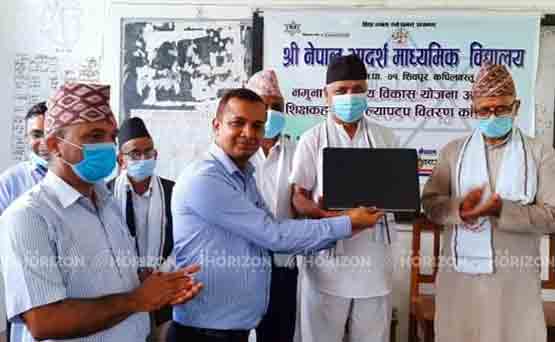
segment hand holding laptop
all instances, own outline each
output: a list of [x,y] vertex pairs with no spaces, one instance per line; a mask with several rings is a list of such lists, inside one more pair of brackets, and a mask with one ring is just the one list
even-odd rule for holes
[[384,212],[379,210],[375,208],[359,207],[360,208],[349,209],[343,213],[351,218],[352,232],[353,236],[359,233],[368,228],[373,228],[380,219],[384,216]]

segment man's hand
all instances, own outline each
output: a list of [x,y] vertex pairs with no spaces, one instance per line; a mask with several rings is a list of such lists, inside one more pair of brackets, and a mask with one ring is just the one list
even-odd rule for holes
[[155,271],[143,281],[142,285],[129,294],[137,312],[149,312],[158,310],[167,305],[171,305],[182,304],[191,299],[198,294],[202,287],[202,283],[195,282],[191,274],[198,272],[201,267],[197,265],[193,265],[177,271],[169,273],[163,273]]
[[[460,212],[461,219],[466,223],[474,223],[478,218],[483,217],[499,217],[501,212],[502,206],[502,200],[498,193],[494,193],[482,204],[471,206],[469,205],[465,207],[464,204],[464,199],[461,205]],[[480,198],[481,200],[481,193]]]
[[143,268],[139,268],[138,273],[139,281],[140,279],[141,283],[145,280],[153,273],[154,269],[149,267],[141,267]]
[[484,187],[479,187],[481,188],[476,188],[472,190],[464,196],[463,200],[460,206],[460,213],[469,211],[473,209],[480,203],[485,189]]
[[344,212],[340,211],[336,211],[326,210],[324,204],[324,200],[323,196],[320,196],[318,199],[318,204],[317,202],[318,207],[321,211],[322,215],[322,218],[328,218],[340,216],[344,215]]
[[344,212],[345,215],[349,216],[351,220],[352,230],[352,235],[355,235],[367,228],[374,227],[377,222],[384,216],[384,212],[374,208],[358,207],[360,208],[351,209]]

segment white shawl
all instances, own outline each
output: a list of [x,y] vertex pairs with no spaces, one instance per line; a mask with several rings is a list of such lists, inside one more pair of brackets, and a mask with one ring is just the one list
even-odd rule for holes
[[[147,232],[140,232],[138,227],[136,227],[136,237],[139,257],[145,258],[150,267],[155,266],[153,263],[160,263],[164,248],[165,236],[166,216],[164,191],[159,176],[151,176],[151,191],[147,222]],[[133,191],[125,171],[123,171],[116,179],[114,185],[114,195],[117,201],[120,205],[124,222],[127,222],[126,214],[127,196],[127,190]],[[142,239],[138,237],[146,234],[146,238]],[[145,262],[145,260],[140,261]]]
[[[519,129],[515,127],[505,149],[497,178],[495,191],[504,199],[518,202],[525,205],[534,202],[537,191],[538,174],[536,165],[524,136]],[[472,232],[465,224],[456,225],[452,240],[452,249],[455,260],[455,271],[473,274],[490,274],[494,272],[494,258],[492,225],[489,218],[481,218],[478,223],[482,227]],[[457,174],[456,193],[458,197],[464,196],[471,190],[486,185],[482,200],[487,200],[492,193],[489,178],[485,143],[482,135],[479,130],[475,130],[471,136],[464,142],[458,158],[456,173]]]

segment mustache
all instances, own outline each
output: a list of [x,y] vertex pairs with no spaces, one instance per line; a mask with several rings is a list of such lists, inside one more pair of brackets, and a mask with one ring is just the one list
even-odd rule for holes
[[255,138],[252,138],[238,137],[236,141],[238,143],[248,145],[258,145],[260,144],[260,140]]

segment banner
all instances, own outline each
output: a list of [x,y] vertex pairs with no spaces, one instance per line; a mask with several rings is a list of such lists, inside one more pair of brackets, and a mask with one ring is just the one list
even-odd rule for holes
[[472,86],[475,74],[483,63],[490,62],[506,65],[514,78],[521,103],[517,123],[527,135],[535,136],[534,98],[539,42],[539,15],[533,15],[420,15],[395,15],[386,13],[342,11],[291,11],[269,10],[264,12],[264,66],[276,70],[285,102],[287,125],[284,133],[296,139],[306,130],[324,119],[328,113],[324,90],[327,65],[335,56],[357,54],[368,68],[368,95],[369,108],[365,114],[377,123],[392,128],[404,147],[416,148],[421,158],[420,172],[424,175],[430,173],[436,160],[439,149],[449,141],[469,134],[475,126],[475,120],[470,110]]

